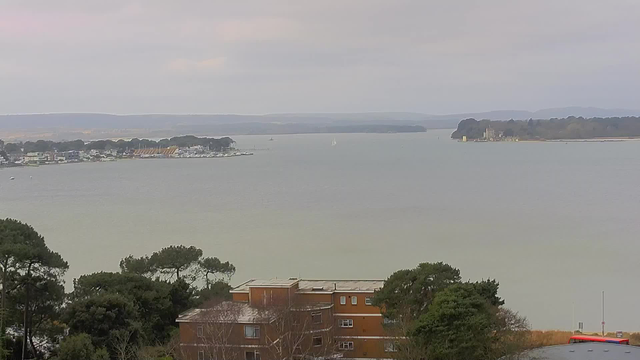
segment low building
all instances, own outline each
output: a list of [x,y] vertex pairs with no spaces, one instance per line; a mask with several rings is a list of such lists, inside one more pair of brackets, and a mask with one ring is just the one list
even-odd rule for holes
[[50,151],[44,154],[44,158],[46,162],[54,162],[58,160],[57,157],[57,153],[54,151]]
[[23,156],[23,162],[26,163],[37,164],[43,162],[47,161],[46,160],[45,156],[41,153],[34,152],[30,152]]
[[72,162],[76,162],[81,160],[81,155],[80,151],[77,151],[73,150],[71,151],[63,152],[62,157],[64,157],[66,161]]
[[390,359],[395,351],[398,338],[386,335],[383,318],[379,308],[373,305],[374,291],[382,287],[383,280],[321,280],[275,279],[270,280],[251,280],[231,290],[233,300],[210,305],[202,309],[193,309],[184,313],[179,317],[181,350],[185,360],[235,359],[242,360],[279,360],[292,357],[322,359],[332,358],[363,359]]
[[134,156],[145,157],[160,156],[164,156],[168,157],[174,155],[178,149],[175,145],[167,148],[152,148],[138,149],[134,151]]
[[489,141],[494,141],[496,138],[496,134],[494,128],[493,130],[490,126],[488,127],[487,127],[483,135],[484,140]]

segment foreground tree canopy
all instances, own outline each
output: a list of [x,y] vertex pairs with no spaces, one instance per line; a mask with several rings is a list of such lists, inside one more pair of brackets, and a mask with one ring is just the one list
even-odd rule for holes
[[215,283],[224,280],[228,281],[235,273],[235,266],[228,262],[223,262],[216,257],[208,257],[204,258],[202,250],[192,246],[188,247],[181,245],[176,246],[172,245],[154,253],[150,256],[145,256],[137,258],[130,255],[121,260],[120,267],[123,273],[135,274],[145,276],[150,276],[161,275],[168,279],[185,280],[189,282],[193,282],[199,280],[204,280],[205,287],[209,288]]
[[[2,288],[0,319],[1,338],[0,359],[22,359],[23,351],[27,359],[84,359],[97,360],[137,358],[139,353],[156,354],[151,359],[170,357],[175,349],[177,328],[176,319],[180,313],[214,297],[226,299],[230,297],[228,281],[235,271],[235,267],[214,257],[206,258],[201,249],[181,245],[164,248],[150,255],[137,258],[128,255],[120,263],[122,273],[100,272],[81,276],[74,280],[72,292],[66,295],[62,278],[69,266],[59,254],[50,250],[42,237],[30,226],[12,219],[0,220],[0,276]],[[60,342],[66,329],[70,335]]]
[[447,264],[441,263],[423,263],[412,269],[398,271],[389,277],[382,289],[375,293],[374,304],[385,309],[384,315],[390,324],[388,330],[398,336],[407,338],[398,344],[401,359],[411,359],[447,360],[452,359],[479,360],[492,360],[507,356],[519,354],[526,348],[529,331],[526,320],[504,307],[504,302],[498,295],[499,284],[494,280],[488,280],[477,282],[462,282],[459,270]]
[[503,136],[518,137],[522,139],[587,139],[603,137],[611,137],[620,138],[640,136],[640,117],[585,118],[579,117],[570,117],[561,119],[517,121],[512,120],[506,121],[499,121],[467,119],[460,122],[457,129],[452,135],[452,139],[461,139],[464,135],[469,139],[481,139],[486,129],[490,127],[498,133],[502,132]]
[[[100,272],[81,276],[73,281],[73,292],[66,294],[62,277],[69,266],[60,255],[48,248],[43,237],[30,226],[12,219],[0,220],[0,278],[2,287],[0,317],[0,359],[116,360],[125,359],[174,360],[179,343],[176,320],[180,313],[213,298],[226,299],[230,298],[228,281],[235,272],[233,264],[214,257],[205,257],[202,250],[192,246],[173,245],[141,257],[127,256],[120,261],[121,272]],[[374,304],[383,308],[389,333],[401,339],[398,344],[398,359],[417,360],[494,360],[521,353],[528,343],[528,326],[526,320],[503,306],[505,301],[498,296],[499,284],[494,280],[463,282],[458,269],[442,262],[419,264],[416,268],[401,270],[391,275],[374,297]]]
[[[49,350],[50,341],[45,341],[45,345],[36,344],[35,338],[52,340],[58,334],[55,330],[63,330],[57,326],[56,321],[59,317],[58,311],[64,300],[63,282],[62,277],[69,266],[60,255],[47,247],[43,238],[31,226],[12,219],[0,220],[0,271],[2,290],[0,306],[0,344],[2,353],[6,353],[9,343],[13,344],[12,353],[29,353],[36,357],[41,357],[42,353]],[[8,327],[15,333],[21,332],[21,338],[8,339]]]

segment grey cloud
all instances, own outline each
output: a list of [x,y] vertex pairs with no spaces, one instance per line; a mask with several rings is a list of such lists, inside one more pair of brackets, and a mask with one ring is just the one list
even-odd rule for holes
[[521,1],[517,0],[399,1],[361,0],[339,1],[151,1],[86,1],[80,0],[36,1],[0,0],[0,113],[88,111],[126,113],[160,112],[195,113],[232,113],[364,111],[417,111],[431,113],[476,111],[507,108],[533,109],[567,105],[638,108],[634,94],[640,90],[640,25],[635,18],[640,11],[639,1],[561,0]]

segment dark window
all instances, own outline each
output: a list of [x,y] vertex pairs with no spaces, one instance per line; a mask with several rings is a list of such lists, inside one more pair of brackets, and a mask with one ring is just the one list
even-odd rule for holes
[[373,305],[373,298],[371,297],[365,297],[365,305],[369,306]]
[[323,338],[321,337],[313,337],[312,342],[313,340],[313,346],[316,347],[322,346],[323,342]]
[[245,360],[260,360],[260,353],[257,351],[247,351],[245,354]]
[[352,342],[341,342],[339,345],[339,349],[341,350],[348,351],[354,350],[354,343]]
[[352,328],[353,326],[353,319],[341,319],[340,322],[340,327],[345,328]]
[[315,324],[321,324],[322,322],[322,313],[318,312],[316,312],[311,314],[312,319],[312,323]]

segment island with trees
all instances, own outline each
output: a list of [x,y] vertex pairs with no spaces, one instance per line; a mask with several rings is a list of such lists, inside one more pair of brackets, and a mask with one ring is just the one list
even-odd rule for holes
[[116,140],[100,140],[88,142],[80,140],[56,142],[43,140],[12,143],[5,143],[0,140],[0,166],[31,166],[73,163],[91,161],[111,161],[124,158],[204,158],[252,155],[253,153],[236,151],[234,147],[235,141],[229,137],[215,138],[188,136],[181,136],[156,141],[147,139]]
[[515,120],[499,121],[468,119],[462,120],[451,136],[454,139],[465,140],[503,141],[516,140],[577,140],[600,139],[623,139],[640,137],[640,117],[583,118],[579,117],[568,117],[560,119],[537,120],[519,121]]
[[226,137],[218,139],[203,137],[199,137],[188,135],[159,140],[141,139],[136,138],[128,140],[121,139],[116,141],[112,140],[101,140],[86,142],[82,140],[64,141],[59,142],[42,140],[12,143],[3,143],[4,151],[10,154],[16,153],[45,152],[55,151],[59,152],[76,151],[90,151],[95,150],[100,151],[117,150],[122,152],[144,148],[166,148],[174,146],[181,148],[199,146],[206,147],[214,151],[222,151],[230,148],[234,143],[233,139]]

